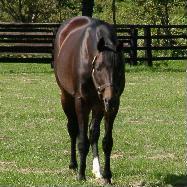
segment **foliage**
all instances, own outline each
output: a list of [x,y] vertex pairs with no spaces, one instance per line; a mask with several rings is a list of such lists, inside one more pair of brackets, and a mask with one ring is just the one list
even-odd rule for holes
[[182,7],[183,9],[184,7],[185,0],[147,0],[134,0],[137,4],[138,6],[143,8],[142,15],[143,18],[144,16],[146,20],[147,19],[151,21],[150,23],[153,24],[158,24],[167,25],[171,23],[173,18],[172,17],[176,12],[176,10]]
[[[111,23],[115,20],[113,15],[114,7],[114,2],[116,5],[116,23],[135,24],[182,24],[186,23],[185,11],[186,4],[185,6],[186,0],[122,0],[95,0],[94,12],[93,16],[107,21]],[[38,0],[34,1],[30,0],[0,0],[0,9],[1,21],[29,22],[60,22],[64,20],[77,15],[81,15],[81,1],[73,0],[50,0],[46,1],[42,0]]]
[[[81,10],[81,1],[73,0],[56,0],[57,7],[58,11],[58,14],[55,19],[58,22],[62,22],[62,21],[78,15],[80,14]],[[54,15],[53,15],[54,17],[56,16]]]
[[60,21],[76,15],[79,10],[80,7],[79,3],[75,3],[75,0],[50,0],[46,1],[42,0],[38,0],[34,1],[30,0],[0,0],[1,13],[2,17],[2,21],[24,22],[58,22]]
[[[121,7],[119,11],[123,18],[123,22],[125,22],[125,20],[128,24],[130,20],[132,22],[130,23],[143,24],[181,24],[183,23],[184,15],[184,6],[185,0],[164,0],[166,1],[160,0],[141,0],[125,1],[121,0],[117,6],[117,7]],[[178,19],[180,20],[176,20],[176,16]],[[126,10],[125,8],[126,5]]]
[[10,20],[11,20],[15,22],[35,22],[41,20],[43,20],[45,23],[45,19],[49,17],[47,16],[50,15],[51,11],[54,11],[55,9],[54,4],[54,0],[49,0],[46,2],[45,2],[41,0],[34,1],[28,0],[0,0],[0,4],[2,8],[2,11],[6,12],[7,15],[8,13]]

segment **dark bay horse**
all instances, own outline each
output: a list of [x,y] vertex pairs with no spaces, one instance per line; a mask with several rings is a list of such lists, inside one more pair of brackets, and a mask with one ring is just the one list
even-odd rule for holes
[[[80,157],[79,180],[85,179],[86,159],[89,149],[90,144],[93,152],[93,172],[97,178],[103,177],[106,183],[110,183],[112,176],[110,166],[110,157],[113,144],[112,132],[114,120],[118,111],[120,98],[125,86],[125,76],[123,59],[121,50],[122,46],[118,43],[115,31],[111,25],[99,20],[86,17],[76,17],[67,21],[60,27],[57,33],[55,42],[54,67],[57,82],[61,90],[62,95],[61,100],[62,106],[68,120],[67,126],[71,141],[71,156],[69,168],[75,170],[78,166],[76,158],[76,142],[78,138],[78,148]],[[101,175],[98,150],[98,141],[100,134],[100,122],[104,116],[104,121],[105,133],[102,141],[102,145],[105,157],[105,162],[102,175]],[[89,127],[89,139],[88,137],[88,131],[89,115],[92,111],[92,118]]]

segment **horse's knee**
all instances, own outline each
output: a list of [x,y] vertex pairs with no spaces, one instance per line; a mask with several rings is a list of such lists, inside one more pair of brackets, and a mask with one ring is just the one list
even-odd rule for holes
[[113,144],[113,140],[112,136],[105,136],[102,141],[102,145],[104,153],[106,154],[110,154],[112,150]]

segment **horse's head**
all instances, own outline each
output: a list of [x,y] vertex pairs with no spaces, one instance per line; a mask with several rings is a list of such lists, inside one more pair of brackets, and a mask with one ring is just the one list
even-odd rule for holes
[[98,43],[97,46],[98,52],[97,54],[94,58],[92,62],[92,78],[95,86],[99,95],[100,99],[102,99],[105,107],[105,111],[110,111],[115,109],[116,102],[118,102],[118,98],[121,93],[119,93],[121,88],[119,87],[124,87],[120,84],[124,81],[121,80],[124,78],[124,67],[122,55],[121,50],[121,45],[107,44],[109,43],[105,42],[104,38],[101,38]]

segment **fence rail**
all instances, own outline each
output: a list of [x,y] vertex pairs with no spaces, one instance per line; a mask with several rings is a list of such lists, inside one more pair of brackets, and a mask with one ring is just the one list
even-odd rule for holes
[[[126,57],[126,61],[134,65],[135,65],[140,61],[145,61],[149,66],[153,66],[153,61],[164,60],[187,60],[187,25],[164,25],[166,26],[160,25],[117,25],[116,28],[118,35],[118,39],[124,43],[124,52],[127,53]],[[157,56],[161,54],[163,56]]]
[[[118,35],[118,39],[123,43],[123,50],[125,54],[125,61],[131,64],[137,65],[139,61],[145,61],[147,65],[152,66],[154,61],[161,60],[183,60],[187,59],[187,25],[165,25],[167,26],[159,25],[116,25],[116,30]],[[60,24],[56,23],[30,23],[26,24],[20,23],[0,23],[0,62],[17,62],[40,63],[50,63],[53,58],[53,43],[55,36],[56,31]]]
[[26,24],[22,23],[1,23],[0,26],[0,62],[13,62],[36,63],[50,63],[52,62],[53,50],[53,43],[55,36],[54,31],[58,28],[60,24],[54,23],[30,23]]

